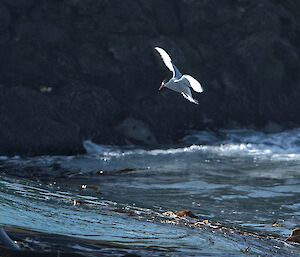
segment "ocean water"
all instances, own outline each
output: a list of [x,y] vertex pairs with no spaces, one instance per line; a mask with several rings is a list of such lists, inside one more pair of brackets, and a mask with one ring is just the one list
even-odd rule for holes
[[[85,256],[123,256],[126,252],[147,256],[300,256],[300,245],[284,242],[292,229],[300,226],[300,129],[269,134],[251,130],[224,130],[216,132],[205,132],[193,131],[183,139],[181,144],[151,149],[97,145],[90,141],[83,142],[87,154],[75,156],[4,157],[0,157],[0,223],[22,247],[33,250],[49,250],[73,251]],[[179,217],[173,214],[182,209],[190,210],[196,217]]]

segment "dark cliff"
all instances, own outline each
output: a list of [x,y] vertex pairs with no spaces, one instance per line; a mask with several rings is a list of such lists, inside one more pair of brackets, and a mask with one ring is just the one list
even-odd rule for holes
[[[0,120],[0,154],[14,154],[75,153],[82,150],[81,141],[87,139],[106,144],[126,144],[126,138],[120,124],[127,118],[137,121],[138,126],[144,127],[153,134],[158,144],[175,142],[189,129],[213,129],[223,127],[241,126],[262,128],[271,122],[286,128],[300,126],[300,79],[299,75],[300,1],[292,0],[161,0],[156,1],[140,0],[127,1],[93,0],[1,0],[0,5]],[[170,91],[157,92],[162,79],[170,75],[153,49],[154,46],[160,46],[167,50],[182,72],[188,72],[203,84],[204,93],[195,96],[199,101],[199,106],[188,103],[181,96]]]

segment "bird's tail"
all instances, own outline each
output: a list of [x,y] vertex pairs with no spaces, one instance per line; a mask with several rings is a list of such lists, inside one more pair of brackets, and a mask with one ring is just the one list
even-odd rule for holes
[[181,93],[185,99],[186,99],[195,104],[198,104],[198,101],[197,100],[193,98],[189,95],[183,92],[181,92]]

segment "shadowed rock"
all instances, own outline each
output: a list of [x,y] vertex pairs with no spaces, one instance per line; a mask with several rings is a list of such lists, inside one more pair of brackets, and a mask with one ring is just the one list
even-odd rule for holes
[[141,121],[131,118],[127,118],[120,124],[116,128],[126,139],[136,141],[134,142],[141,143],[151,145],[156,144],[157,142],[155,137],[150,130],[148,125]]

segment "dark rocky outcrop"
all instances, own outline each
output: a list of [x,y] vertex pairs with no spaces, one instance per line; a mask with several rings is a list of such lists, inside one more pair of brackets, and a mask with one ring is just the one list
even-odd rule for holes
[[[300,79],[299,75],[300,11],[300,2],[296,0],[213,0],[209,1],[187,0],[172,0],[156,1],[140,0],[128,1],[88,0],[84,1],[74,0],[3,0],[0,4],[0,116],[0,154],[11,154],[74,153],[82,151],[82,139],[91,139],[95,142],[109,144],[126,144],[126,138],[117,128],[122,121],[131,118],[141,121],[154,135],[158,143],[174,143],[189,129],[210,129],[234,126],[249,126],[261,128],[270,123],[287,128],[300,125]],[[157,92],[163,78],[170,75],[153,49],[157,44],[169,52],[182,72],[188,72],[201,81],[205,90],[203,94],[195,96],[199,101],[199,106],[191,105],[179,95],[169,91]]]

